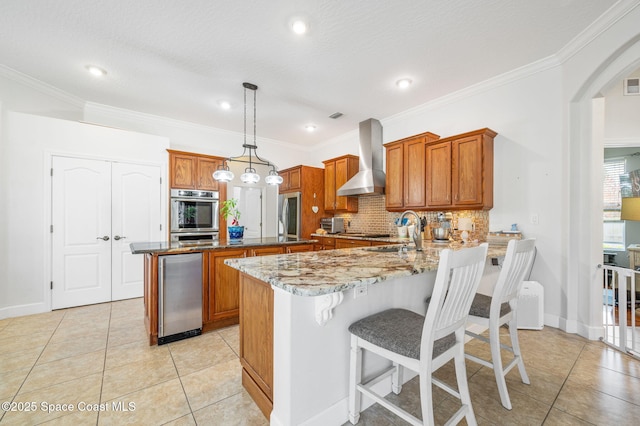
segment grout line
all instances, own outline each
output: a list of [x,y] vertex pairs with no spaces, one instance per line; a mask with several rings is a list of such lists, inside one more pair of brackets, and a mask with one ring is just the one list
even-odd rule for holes
[[[114,303],[110,302],[109,316],[108,321],[107,333],[104,352],[103,368],[102,370],[100,390],[98,401],[99,404],[103,403],[102,398],[104,383],[104,376],[106,369],[106,361],[107,353],[109,345],[109,339],[113,309],[113,304]],[[100,410],[98,410],[96,421],[96,426],[98,425],[100,416]]]

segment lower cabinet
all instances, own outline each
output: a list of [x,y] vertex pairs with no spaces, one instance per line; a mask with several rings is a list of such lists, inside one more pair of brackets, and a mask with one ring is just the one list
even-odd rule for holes
[[268,420],[273,407],[273,291],[271,286],[262,281],[244,274],[240,274],[240,360],[242,368],[242,384]]
[[302,245],[298,245],[288,246],[286,248],[286,252],[287,254],[291,253],[306,252],[314,251],[314,245],[312,244],[300,244]]
[[335,244],[336,249],[348,248],[361,247],[368,247],[373,244],[369,241],[365,240],[345,239],[336,239]]
[[238,323],[239,311],[239,288],[238,284],[239,280],[239,273],[236,269],[231,268],[224,264],[225,259],[247,257],[249,252],[245,249],[233,249],[229,250],[213,250],[208,252],[208,262],[207,275],[204,279],[203,294],[203,331],[219,328]]

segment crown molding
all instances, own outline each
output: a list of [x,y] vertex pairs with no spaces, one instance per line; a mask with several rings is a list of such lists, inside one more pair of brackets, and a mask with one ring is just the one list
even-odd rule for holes
[[[86,120],[87,112],[96,112],[103,116],[133,122],[144,123],[155,126],[162,126],[182,130],[193,131],[207,133],[215,133],[235,137],[239,136],[242,137],[242,133],[230,131],[214,127],[188,122],[171,118],[130,110],[92,102],[86,102],[84,105],[84,114]],[[284,149],[292,149],[302,151],[299,146],[286,142],[267,138],[257,137],[257,141],[280,147]],[[97,125],[102,123],[93,123]]]
[[41,93],[76,107],[82,109],[84,105],[84,100],[71,94],[34,78],[4,65],[5,64],[0,64],[0,76],[4,77],[17,83],[35,90]]
[[617,22],[640,5],[640,0],[619,0],[604,13],[595,21],[574,38],[556,53],[559,63],[564,63],[575,55]]

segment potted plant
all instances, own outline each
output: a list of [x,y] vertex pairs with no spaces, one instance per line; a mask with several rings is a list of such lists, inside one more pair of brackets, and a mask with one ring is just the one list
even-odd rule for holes
[[231,224],[227,227],[230,241],[238,241],[242,240],[244,231],[244,226],[239,226],[239,219],[241,214],[237,206],[238,200],[233,198],[221,202],[221,207],[220,212],[226,222],[231,217],[232,219]]

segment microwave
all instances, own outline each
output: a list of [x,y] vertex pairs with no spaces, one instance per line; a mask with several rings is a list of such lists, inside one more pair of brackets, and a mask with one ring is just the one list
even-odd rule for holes
[[333,217],[331,218],[321,218],[321,229],[325,230],[328,233],[333,234],[337,233],[341,233],[345,231],[344,224],[344,218]]

